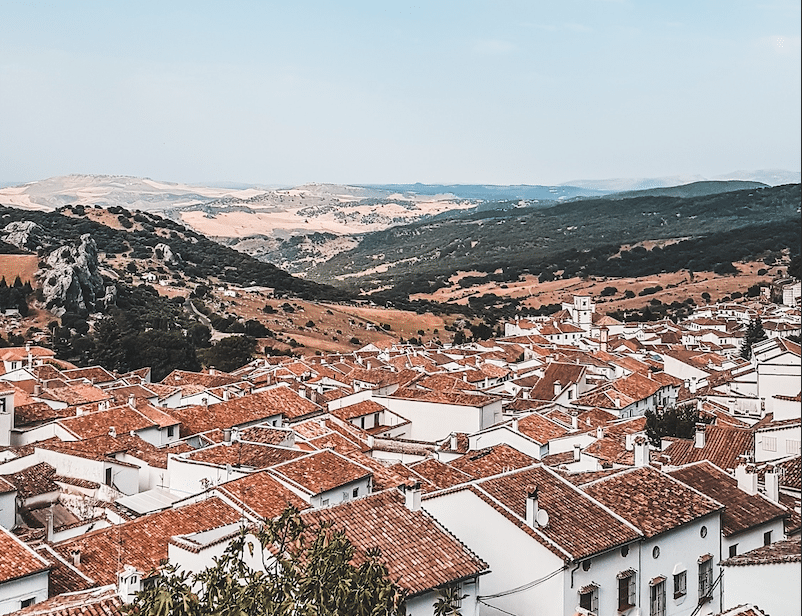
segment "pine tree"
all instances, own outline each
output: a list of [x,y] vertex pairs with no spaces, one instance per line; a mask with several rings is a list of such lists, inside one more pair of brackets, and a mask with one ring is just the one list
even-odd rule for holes
[[751,320],[747,328],[740,350],[741,357],[747,360],[751,359],[752,355],[752,346],[756,343],[768,338],[763,328],[761,319],[759,316]]

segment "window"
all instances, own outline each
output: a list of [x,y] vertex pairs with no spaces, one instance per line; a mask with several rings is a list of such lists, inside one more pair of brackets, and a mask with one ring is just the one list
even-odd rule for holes
[[800,440],[792,439],[786,439],[786,453],[793,455],[800,455]]
[[105,470],[105,483],[107,486],[111,486],[113,477],[112,472],[112,468],[108,466]]
[[770,545],[772,541],[772,531],[768,531],[764,533],[763,538],[763,545],[766,546]]
[[321,504],[322,507],[328,507],[329,505],[329,500],[327,497],[326,499],[322,499]]
[[20,602],[20,609],[23,609],[31,606],[34,605],[35,601],[35,597],[31,597]]
[[598,614],[598,586],[595,584],[591,584],[580,589],[579,594],[579,607],[589,613],[594,614]]
[[698,563],[699,567],[699,584],[698,588],[699,594],[699,603],[703,603],[712,598],[708,596],[712,589],[713,581],[713,558],[711,554],[707,554],[699,559]]
[[654,546],[652,553],[653,558],[656,559],[658,558],[660,554],[660,550],[659,546]]
[[352,496],[353,498],[357,498],[359,494],[359,487],[355,487],[352,492]]
[[704,538],[707,536],[707,531],[708,533],[707,527],[703,525],[700,529],[700,535],[703,539]]
[[174,426],[168,426],[167,429],[167,436],[168,438],[172,438],[174,435]]
[[731,558],[737,555],[737,548],[738,544],[734,544],[730,546],[729,547],[729,557]]
[[618,589],[618,610],[621,611],[627,610],[635,605],[635,571],[631,569],[621,572],[617,575]]
[[665,578],[661,576],[651,580],[650,585],[650,616],[665,616],[666,598]]
[[763,439],[763,449],[766,451],[777,451],[777,441],[776,437],[772,437],[764,436]]
[[674,599],[677,599],[687,594],[687,571],[682,571],[673,575],[673,580],[674,584]]
[[0,397],[0,413],[4,414],[7,413],[6,398],[4,397]]

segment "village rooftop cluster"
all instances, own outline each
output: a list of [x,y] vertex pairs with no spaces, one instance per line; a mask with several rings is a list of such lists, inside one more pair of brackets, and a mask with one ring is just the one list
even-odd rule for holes
[[[371,345],[347,354],[258,359],[231,373],[175,371],[155,384],[147,368],[120,375],[99,366],[80,368],[55,359],[51,350],[31,345],[0,350],[0,614],[115,614],[165,561],[194,572],[212,564],[241,526],[277,516],[292,504],[309,523],[325,521],[344,531],[359,554],[378,547],[391,579],[408,593],[407,614],[430,615],[439,592],[454,587],[461,614],[677,616],[707,615],[752,616],[800,613],[800,345],[787,338],[801,333],[798,297],[782,305],[763,301],[703,306],[684,322],[623,323],[597,312],[592,297],[579,296],[549,317],[508,321],[502,338],[459,345]],[[645,412],[684,407],[698,410],[700,421],[692,438],[664,437],[658,445],[647,440]],[[753,344],[749,360],[740,355],[747,326],[759,317],[769,338]]]

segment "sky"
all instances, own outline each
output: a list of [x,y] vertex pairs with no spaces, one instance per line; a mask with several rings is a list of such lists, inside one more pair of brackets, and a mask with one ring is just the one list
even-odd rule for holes
[[555,184],[581,179],[724,174],[738,169],[801,168],[800,0],[738,1],[520,0],[271,2],[267,1],[0,1],[0,182],[27,182],[70,173],[124,175],[187,183],[236,182],[278,186],[310,182],[382,183]]

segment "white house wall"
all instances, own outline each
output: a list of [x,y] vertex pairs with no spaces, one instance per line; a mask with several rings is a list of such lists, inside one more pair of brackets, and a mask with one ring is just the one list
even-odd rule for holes
[[375,398],[377,402],[411,421],[408,439],[433,442],[441,440],[447,437],[453,432],[473,433],[491,425],[495,422],[496,415],[501,420],[501,405],[500,401],[484,407],[472,407],[397,398]]
[[800,455],[800,443],[802,439],[802,425],[798,424],[796,425],[778,429],[766,430],[759,430],[755,432],[755,460],[757,463],[784,458],[790,455]]
[[49,579],[49,571],[45,571],[40,573],[11,580],[7,582],[0,584],[0,614],[6,614],[17,611],[21,608],[21,602],[29,599],[34,598],[34,603],[42,602],[48,598]]
[[105,485],[106,468],[112,468],[113,482],[115,487],[124,494],[129,495],[139,493],[139,469],[125,465],[117,464],[109,460],[93,460],[40,448],[35,448],[37,462],[46,462],[55,468],[57,473],[69,477],[79,478]]
[[721,555],[723,559],[728,558],[730,547],[734,545],[737,546],[736,554],[739,555],[760,547],[764,546],[764,533],[771,532],[771,543],[784,539],[784,525],[782,520],[776,520],[756,527],[729,537],[722,537],[722,542]]
[[[526,584],[560,570],[563,566],[563,560],[544,547],[540,543],[513,524],[489,505],[468,490],[425,499],[422,507],[455,535],[489,565],[491,571],[481,578],[481,596],[495,595]],[[528,590],[496,598],[486,599],[487,603],[514,614],[536,614],[540,616],[563,616],[572,607],[562,605],[563,572]],[[501,612],[480,604],[480,613],[495,616]]]
[[0,527],[10,530],[16,525],[16,491],[9,491],[11,492],[0,493]]
[[185,459],[179,456],[168,456],[167,474],[170,478],[170,491],[177,494],[188,495],[198,494],[206,490],[207,486],[215,486],[245,476],[250,473],[238,469],[203,463]]
[[748,603],[759,606],[764,613],[773,616],[802,614],[802,579],[799,562],[771,564],[725,567],[724,580],[724,605],[728,608]]

